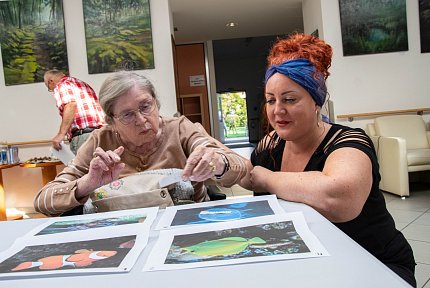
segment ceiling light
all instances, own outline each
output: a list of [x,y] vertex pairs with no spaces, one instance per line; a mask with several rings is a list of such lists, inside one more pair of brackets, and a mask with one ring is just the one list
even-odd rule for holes
[[233,28],[233,27],[237,27],[239,25],[238,22],[228,22],[226,25],[226,27]]

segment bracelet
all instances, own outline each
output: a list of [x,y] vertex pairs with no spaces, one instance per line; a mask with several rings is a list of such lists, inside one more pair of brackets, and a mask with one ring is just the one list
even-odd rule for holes
[[224,165],[224,169],[221,174],[217,175],[213,175],[217,178],[215,179],[220,179],[226,172],[230,170],[230,165],[229,161],[225,155],[221,153],[217,153],[222,157],[225,167]]

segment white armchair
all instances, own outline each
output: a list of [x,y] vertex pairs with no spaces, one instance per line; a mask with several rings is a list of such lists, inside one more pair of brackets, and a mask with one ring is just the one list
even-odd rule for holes
[[380,169],[381,178],[380,189],[401,196],[409,196],[409,172],[430,170],[430,131],[426,131],[425,123],[423,119],[420,115],[398,115],[394,116],[387,116],[375,118],[375,122],[367,125],[368,132],[375,146],[377,152]]

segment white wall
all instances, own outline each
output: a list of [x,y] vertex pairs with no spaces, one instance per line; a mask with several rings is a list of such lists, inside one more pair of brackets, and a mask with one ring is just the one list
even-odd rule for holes
[[320,0],[303,0],[302,5],[303,17],[304,25],[303,25],[305,33],[310,34],[318,29],[319,34],[319,38],[324,39],[324,34],[322,21],[321,2]]
[[[322,29],[324,40],[332,46],[334,51],[332,65],[330,69],[331,75],[328,80],[328,87],[331,99],[334,103],[335,115],[343,114],[360,113],[430,107],[430,53],[421,54],[420,47],[418,1],[407,1],[407,18],[409,51],[400,52],[343,57],[339,7],[338,0],[304,0],[304,7],[321,5],[322,17]],[[345,125],[364,128],[367,123],[373,121],[369,119],[363,119],[350,122],[342,119],[335,122]],[[313,14],[304,8],[305,32],[310,33],[316,28],[312,23],[316,20],[307,18]],[[425,113],[424,118],[428,124],[430,115]]]
[[[53,98],[43,83],[9,86],[5,86],[3,69],[0,69],[0,142],[9,142],[43,140],[49,140],[56,134],[61,120]],[[171,17],[168,0],[150,0],[153,43],[155,69],[135,71],[149,78],[154,84],[161,103],[161,114],[171,116],[176,112],[176,104],[171,37],[172,32]],[[81,79],[89,83],[97,93],[102,83],[109,74],[88,74],[82,0],[69,0],[64,2],[64,12],[68,59],[70,75]],[[15,167],[3,171],[7,207],[27,207],[32,206],[32,200],[37,190],[41,188],[41,172],[39,168],[29,169]],[[32,157],[49,155],[48,146],[41,145],[29,148],[19,147],[21,161]]]

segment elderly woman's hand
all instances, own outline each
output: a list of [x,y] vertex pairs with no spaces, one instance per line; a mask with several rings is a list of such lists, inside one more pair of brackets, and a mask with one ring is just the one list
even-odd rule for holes
[[213,177],[215,175],[220,175],[224,170],[225,164],[220,154],[216,152],[216,148],[211,148],[200,146],[194,150],[188,158],[185,166],[183,171],[182,178],[185,181],[189,180],[199,182],[201,182]]
[[252,188],[253,192],[271,192],[269,191],[268,182],[272,180],[270,180],[272,176],[273,171],[272,171],[260,166],[255,166],[250,173],[250,178],[249,178]]
[[121,146],[113,151],[104,151],[102,148],[98,147],[93,154],[93,159],[91,160],[89,169],[88,173],[78,180],[77,184],[77,188],[75,194],[77,199],[85,197],[92,191],[96,189],[117,179],[121,171],[125,166],[125,164],[121,162],[121,157],[125,147]]

